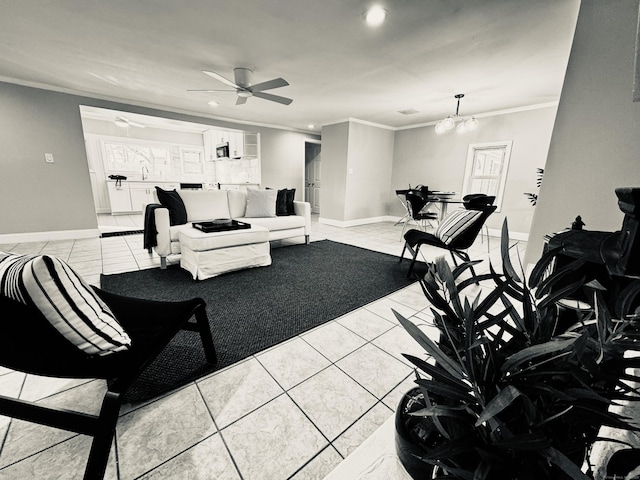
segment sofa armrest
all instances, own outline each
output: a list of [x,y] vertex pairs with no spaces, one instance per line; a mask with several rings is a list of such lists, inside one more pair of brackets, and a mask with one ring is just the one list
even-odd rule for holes
[[294,211],[296,215],[303,216],[305,219],[305,235],[310,235],[311,231],[311,207],[309,202],[298,201],[294,201]]
[[161,207],[154,210],[155,218],[155,225],[157,232],[157,244],[155,249],[159,256],[164,257],[168,256],[171,252],[170,224],[169,211],[166,207]]

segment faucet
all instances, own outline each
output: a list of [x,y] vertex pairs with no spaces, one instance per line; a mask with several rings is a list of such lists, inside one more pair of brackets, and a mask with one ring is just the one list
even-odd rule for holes
[[144,165],[142,167],[142,180],[146,180],[149,172],[148,168]]

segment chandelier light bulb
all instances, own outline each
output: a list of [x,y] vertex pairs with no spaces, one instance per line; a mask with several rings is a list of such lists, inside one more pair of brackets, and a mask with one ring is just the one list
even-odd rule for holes
[[472,117],[465,122],[465,127],[467,131],[471,132],[477,130],[479,126],[479,122],[478,121],[475,117]]
[[443,126],[445,130],[450,130],[454,128],[455,126],[455,122],[452,116],[447,116],[442,122]]
[[457,100],[457,106],[455,115],[450,115],[436,124],[435,129],[436,134],[443,134],[455,128],[456,132],[459,134],[463,134],[477,130],[479,127],[479,121],[474,117],[466,119],[459,114],[460,100],[466,95],[462,94],[457,94],[454,96]]

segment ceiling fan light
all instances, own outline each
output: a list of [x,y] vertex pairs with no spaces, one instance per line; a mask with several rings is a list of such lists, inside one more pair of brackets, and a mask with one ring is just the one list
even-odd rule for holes
[[247,90],[240,90],[242,91],[238,91],[237,94],[240,98],[241,97],[247,98],[252,96],[253,95],[252,92],[251,92]]
[[465,127],[467,131],[471,132],[477,130],[479,126],[479,121],[474,117],[469,118],[465,123]]

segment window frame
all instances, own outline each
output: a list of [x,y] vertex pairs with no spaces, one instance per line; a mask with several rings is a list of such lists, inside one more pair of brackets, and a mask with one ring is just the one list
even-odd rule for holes
[[[497,206],[496,212],[500,212],[502,204],[507,177],[513,141],[500,141],[498,142],[492,142],[469,144],[462,191],[462,196],[472,193],[481,193],[492,194],[492,193],[480,191],[470,191],[471,186],[474,179],[484,178],[489,179],[498,179],[498,189],[495,193],[496,199],[494,205]],[[500,173],[497,175],[487,175],[473,176],[473,168],[477,152],[483,150],[503,150],[502,162],[500,168]]]

